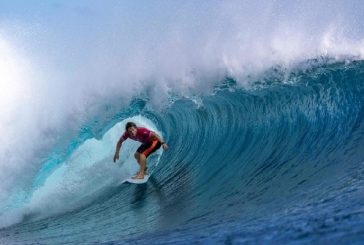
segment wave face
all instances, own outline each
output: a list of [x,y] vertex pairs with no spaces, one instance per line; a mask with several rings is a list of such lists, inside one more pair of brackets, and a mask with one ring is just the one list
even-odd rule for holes
[[[138,98],[128,108],[113,119],[113,125],[105,125],[101,130],[104,136],[98,139],[91,136],[78,138],[78,142],[57,166],[45,168],[39,186],[48,186],[47,181],[63,166],[68,166],[92,140],[105,143],[86,147],[89,155],[96,152],[95,159],[90,157],[84,171],[76,170],[71,174],[84,174],[85,170],[92,173],[88,177],[96,175],[87,185],[77,189],[85,180],[75,180],[76,191],[68,199],[61,195],[51,195],[49,205],[39,205],[36,213],[23,209],[20,223],[2,228],[0,232],[0,242],[19,244],[30,242],[51,244],[66,243],[113,243],[117,244],[134,243],[189,243],[196,242],[237,244],[247,242],[300,242],[304,243],[332,241],[344,243],[354,243],[364,240],[364,153],[364,61],[355,61],[347,63],[323,63],[311,65],[303,65],[289,72],[278,69],[273,69],[254,82],[250,89],[240,89],[235,80],[227,78],[215,89],[213,94],[196,97],[174,98],[173,103],[162,111],[150,110],[148,99]],[[119,121],[138,120],[158,129],[171,147],[162,155],[152,177],[146,185],[119,184],[114,181],[116,165],[109,166],[108,154],[112,154],[114,144],[122,130]],[[48,212],[52,205],[64,207],[53,212]],[[71,201],[82,196],[84,200],[76,205]],[[62,188],[51,188],[52,192],[60,192]],[[104,153],[105,146],[111,149]],[[34,192],[41,187],[34,187]],[[136,147],[131,145],[129,151]]]

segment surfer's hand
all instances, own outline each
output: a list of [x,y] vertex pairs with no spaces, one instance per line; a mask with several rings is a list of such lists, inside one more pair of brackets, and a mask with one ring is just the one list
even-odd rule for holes
[[165,142],[162,146],[163,150],[167,150],[168,148],[168,146]]
[[119,159],[119,154],[115,153],[113,160],[114,162]]

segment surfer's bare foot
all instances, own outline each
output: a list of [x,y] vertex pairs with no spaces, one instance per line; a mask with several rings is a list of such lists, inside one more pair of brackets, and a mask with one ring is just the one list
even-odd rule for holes
[[144,174],[139,172],[137,172],[139,173],[131,178],[133,179],[144,179]]
[[[148,175],[147,168],[146,166],[144,173],[144,175]],[[141,173],[140,169],[136,174],[137,175],[139,175]]]

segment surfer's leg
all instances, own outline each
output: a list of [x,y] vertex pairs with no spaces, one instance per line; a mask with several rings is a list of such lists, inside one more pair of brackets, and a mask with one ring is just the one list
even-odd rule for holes
[[145,174],[146,162],[146,158],[144,154],[139,154],[138,162],[140,166],[140,170],[137,174],[137,175],[131,178],[135,179],[143,179]]
[[[141,154],[142,153],[136,152],[135,151],[134,156],[137,161],[140,167],[140,162],[139,164],[140,160],[139,159]],[[140,170],[139,170],[136,175],[138,175],[140,172]],[[145,172],[146,170],[148,168],[145,168]]]
[[139,157],[139,163],[141,170],[142,171],[140,171],[142,175],[144,175],[146,167],[146,158],[144,154],[140,154]]
[[132,178],[138,179],[142,179],[146,173],[146,169],[147,169],[146,165],[147,165],[146,159],[150,154],[154,152],[162,146],[158,140],[153,140],[153,141],[143,144],[138,148],[136,153],[135,154],[139,153],[137,158],[136,154],[135,157],[137,160],[140,166],[140,170],[137,174],[137,175]]
[[[137,161],[140,167],[140,165],[139,160],[141,153],[137,152],[135,152],[134,156]],[[144,173],[146,176],[147,172],[147,168],[148,169],[147,165],[145,165],[145,169]],[[137,176],[140,172],[140,169],[137,173]]]

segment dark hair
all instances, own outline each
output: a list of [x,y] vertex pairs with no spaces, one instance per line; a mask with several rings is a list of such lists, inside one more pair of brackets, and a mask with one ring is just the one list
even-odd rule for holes
[[127,122],[127,123],[125,127],[126,131],[127,130],[132,127],[137,127],[135,123],[133,122]]

